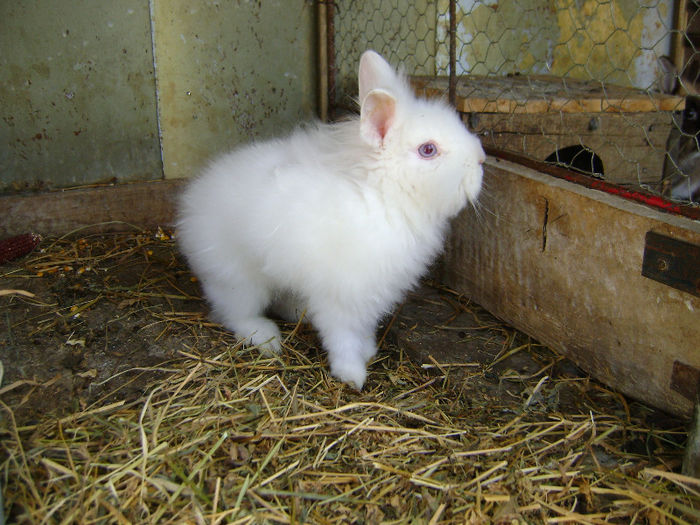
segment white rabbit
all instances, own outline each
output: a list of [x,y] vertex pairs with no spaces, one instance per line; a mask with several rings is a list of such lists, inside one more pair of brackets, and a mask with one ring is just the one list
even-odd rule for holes
[[366,364],[376,353],[375,333],[378,322],[415,283],[441,249],[449,220],[480,192],[485,155],[478,139],[467,131],[455,112],[443,102],[417,99],[404,79],[378,54],[369,50],[362,55],[359,68],[360,119],[328,125],[318,123],[298,130],[286,138],[249,145],[217,158],[182,194],[179,206],[178,237],[182,251],[199,279],[215,318],[240,337],[270,353],[280,352],[280,330],[264,313],[269,308],[295,321],[303,311],[319,333],[334,376],[360,390],[366,379]]

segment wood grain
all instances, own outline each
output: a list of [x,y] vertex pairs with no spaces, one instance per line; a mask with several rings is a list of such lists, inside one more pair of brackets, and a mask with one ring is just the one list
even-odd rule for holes
[[177,180],[161,181],[86,188],[26,195],[10,195],[0,196],[0,207],[5,213],[0,225],[0,237],[6,237],[31,231],[44,235],[61,234],[80,229],[87,231],[112,231],[125,230],[133,227],[144,228],[159,226],[167,227],[173,224],[175,196],[182,183]]
[[[469,75],[459,77],[456,88],[456,107],[460,112],[471,113],[514,113],[533,114],[553,112],[573,113],[590,112],[625,112],[629,113],[661,111],[679,111],[684,109],[685,101],[683,97],[594,82],[586,82],[542,75],[487,76]],[[430,97],[441,96],[447,92],[449,80],[445,77],[413,76],[411,80],[415,90],[420,94]]]
[[603,382],[626,394],[673,413],[686,416],[691,413],[693,402],[673,388],[674,363],[681,362],[688,368],[700,370],[700,299],[642,276],[641,272],[646,233],[652,231],[700,246],[700,222],[653,209],[647,206],[551,177],[516,164],[490,157],[485,167],[484,192],[477,213],[467,209],[455,222],[446,253],[443,278],[448,285],[463,293],[498,317],[565,355]]

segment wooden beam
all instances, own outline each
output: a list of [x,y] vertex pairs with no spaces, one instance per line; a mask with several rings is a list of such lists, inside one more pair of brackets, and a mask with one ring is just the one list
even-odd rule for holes
[[700,222],[548,175],[504,160],[489,157],[485,166],[484,193],[476,210],[466,210],[454,223],[445,258],[443,280],[454,289],[466,295],[498,317],[568,357],[599,380],[624,393],[675,414],[690,416],[699,384],[691,378],[700,376],[700,298],[641,275],[647,232],[651,231],[700,247]]
[[182,186],[182,181],[178,180],[163,181],[103,186],[25,195],[12,195],[0,196],[0,208],[4,211],[3,218],[0,222],[0,237],[5,237],[30,232],[46,235],[64,234],[75,230],[98,231],[116,231],[129,229],[134,226],[144,228],[160,226],[169,227],[173,224],[175,202],[178,189]]

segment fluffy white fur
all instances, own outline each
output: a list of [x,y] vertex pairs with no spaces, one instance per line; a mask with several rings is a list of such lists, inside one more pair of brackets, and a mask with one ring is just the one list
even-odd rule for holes
[[[362,55],[359,71],[361,119],[331,125],[317,124],[300,129],[287,138],[249,145],[217,158],[181,195],[177,236],[182,250],[199,279],[216,319],[250,343],[272,353],[280,351],[280,331],[263,313],[269,308],[292,320],[304,312],[319,332],[334,376],[360,389],[366,380],[366,363],[376,354],[375,331],[378,322],[416,282],[442,247],[448,220],[480,193],[484,153],[478,139],[467,131],[453,110],[442,102],[416,99],[405,82],[377,53],[368,51]],[[437,155],[425,159],[419,146],[431,142],[437,149]]]

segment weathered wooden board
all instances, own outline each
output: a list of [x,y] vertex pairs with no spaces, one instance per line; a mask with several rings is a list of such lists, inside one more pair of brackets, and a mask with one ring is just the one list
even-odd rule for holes
[[456,219],[446,253],[443,277],[447,284],[464,293],[500,318],[567,356],[600,380],[627,394],[675,414],[689,415],[700,383],[700,298],[641,276],[646,233],[651,231],[700,246],[700,221],[665,213],[606,193],[588,189],[503,160],[489,158],[485,167],[485,187],[478,211],[468,210]]
[[497,114],[485,113],[465,118],[472,131],[478,134],[485,146],[517,152],[522,152],[535,159],[544,160],[559,149],[574,145],[584,145],[596,153],[603,160],[605,180],[613,183],[634,184],[659,182],[663,171],[666,147],[672,123],[672,114],[661,112],[643,113],[614,113],[602,115],[594,113]]
[[74,230],[88,228],[92,231],[110,231],[127,229],[130,225],[141,227],[168,226],[172,221],[176,193],[181,184],[178,180],[104,186],[27,195],[12,195],[0,196],[0,207],[3,211],[3,217],[0,223],[0,237],[4,237],[29,232],[44,234],[63,234]]
[[[464,113],[514,113],[529,114],[553,112],[573,113],[590,112],[635,113],[639,112],[678,111],[684,109],[684,98],[679,96],[656,93],[651,94],[644,91],[620,86],[586,82],[545,75],[488,76],[468,75],[459,77],[456,86],[456,109]],[[448,90],[448,77],[416,76],[411,78],[412,84],[418,92],[426,96],[444,96]]]

